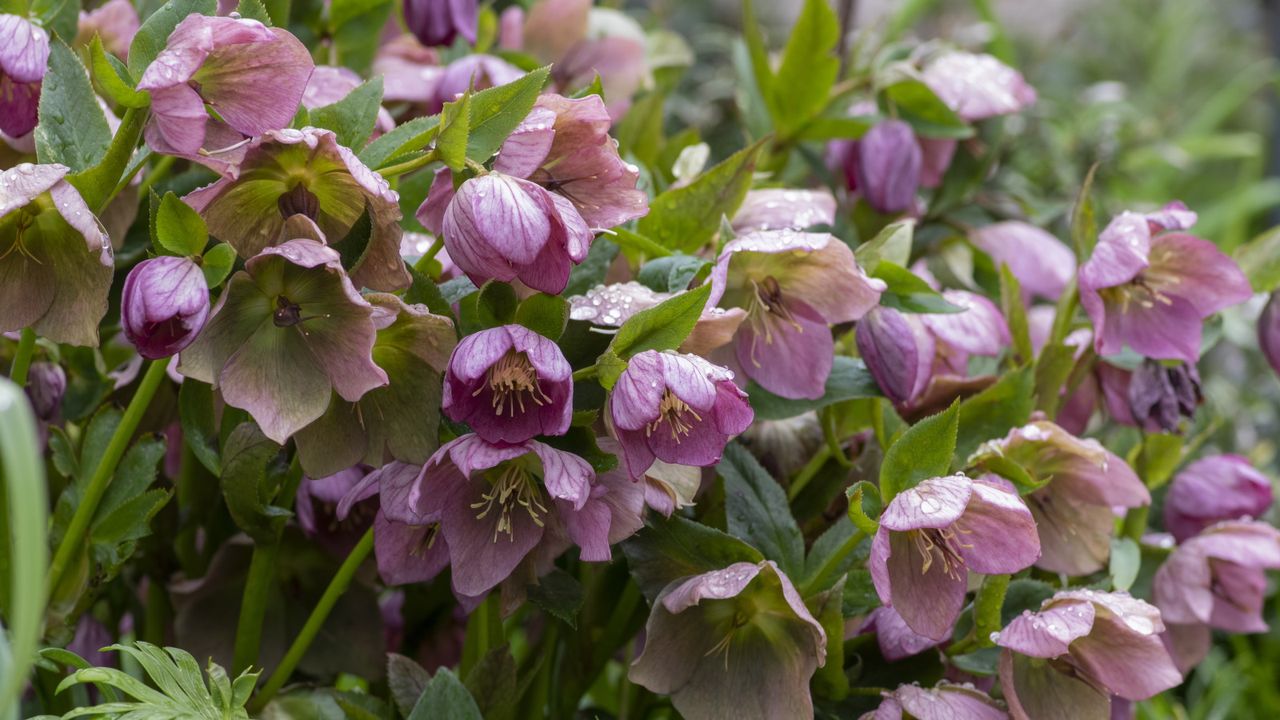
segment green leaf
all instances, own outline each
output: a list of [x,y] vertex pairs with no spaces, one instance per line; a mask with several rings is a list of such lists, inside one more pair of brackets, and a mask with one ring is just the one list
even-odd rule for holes
[[134,90],[136,83],[132,78],[126,66],[113,56],[106,52],[100,37],[95,35],[89,46],[92,79],[105,98],[115,104],[129,108],[145,108],[150,102],[149,95],[145,92]]
[[695,277],[712,263],[702,258],[682,253],[656,258],[647,262],[640,268],[636,280],[657,292],[680,292],[686,290]]
[[631,573],[646,598],[652,603],[663,588],[673,580],[720,569],[737,562],[759,562],[764,559],[760,552],[741,540],[714,528],[675,515],[665,519],[652,514],[649,524],[622,544]]
[[596,370],[596,375],[601,385],[607,390],[612,390],[618,378],[627,368],[627,362],[611,350],[606,350],[597,360],[594,366]]
[[956,447],[961,405],[956,401],[945,411],[925,418],[908,428],[887,450],[880,469],[880,484],[883,500],[886,505],[899,493],[911,488],[926,479],[945,475],[949,470]]
[[764,102],[770,116],[776,116],[774,87],[775,79],[769,60],[767,47],[754,12],[753,1],[743,0],[743,33],[751,69],[751,73],[755,81],[759,95]]
[[520,302],[515,314],[515,322],[536,332],[552,340],[558,340],[564,331],[569,318],[569,304],[563,297],[541,293],[537,293]]
[[1128,591],[1137,577],[1141,566],[1141,553],[1138,545],[1132,538],[1123,537],[1111,539],[1109,567],[1108,573],[1111,579],[1112,587],[1114,591]]
[[[845,653],[843,640],[827,644],[827,654],[824,665],[816,671],[813,680],[815,689],[821,696],[836,700],[842,700],[848,695],[850,683],[849,678],[845,671]],[[843,612],[844,585],[837,585],[813,597],[808,604],[815,609],[814,615],[826,633],[828,638],[842,638],[845,632],[845,620]]]
[[193,380],[182,382],[179,391],[179,412],[183,434],[183,440],[201,464],[217,477],[221,474],[221,461],[218,450],[218,430],[214,423],[214,405],[211,385]]
[[619,143],[619,151],[623,157],[630,156],[652,168],[656,163],[664,145],[663,126],[663,117],[665,97],[662,92],[654,90],[635,100],[628,111],[614,127],[613,133]]
[[358,153],[359,159],[370,168],[381,168],[387,161],[408,152],[421,150],[431,143],[439,131],[440,115],[415,118],[399,126],[376,139]]
[[585,595],[582,585],[575,577],[558,568],[537,579],[537,584],[532,584],[527,587],[528,599],[543,610],[573,628],[577,629],[577,616],[582,607]]
[[469,90],[456,101],[445,103],[441,115],[441,128],[435,144],[436,151],[445,165],[455,172],[460,172],[466,165],[471,103],[472,94]]
[[394,5],[393,0],[332,0],[329,13],[329,28],[337,58],[331,64],[345,66],[359,73],[364,73],[372,61],[378,47],[381,32]]
[[1091,192],[1098,164],[1094,163],[1090,168],[1081,186],[1071,213],[1070,228],[1070,233],[1078,260],[1083,263],[1090,257],[1097,238],[1097,224],[1095,216],[1095,208]]
[[273,21],[267,9],[260,0],[240,0],[236,7],[236,11],[243,18],[256,20],[269,27],[273,26]]
[[1157,489],[1167,483],[1180,463],[1182,458],[1184,440],[1181,436],[1169,433],[1156,433],[1145,436],[1135,465],[1135,469],[1149,489]]
[[706,244],[715,233],[722,216],[732,217],[742,202],[750,186],[758,157],[765,141],[761,140],[736,153],[703,174],[689,185],[670,189],[654,198],[650,205],[649,213],[638,221],[636,228],[638,232],[670,250],[692,253]]
[[1037,580],[1023,578],[1011,581],[1005,593],[1001,613],[1001,627],[1005,626],[1025,611],[1038,611],[1044,601],[1052,597],[1055,593],[1055,588],[1047,583]]
[[959,430],[955,451],[962,462],[984,441],[1002,437],[1011,429],[1026,424],[1034,407],[1034,375],[1030,367],[1008,373],[997,382],[976,395],[963,401],[959,409]]
[[840,36],[840,23],[828,0],[807,0],[793,27],[772,87],[774,96],[775,121],[780,132],[787,133],[799,127],[824,108],[840,68],[840,60],[834,53]]
[[1267,231],[1236,248],[1233,254],[1234,259],[1244,272],[1248,279],[1255,293],[1270,293],[1280,287],[1280,225]]
[[[847,515],[851,522],[868,537],[874,537],[879,528],[878,518],[883,508],[879,488],[869,481],[861,480],[856,483],[846,491],[846,497],[848,501]],[[871,506],[868,511],[868,502]]]
[[839,139],[857,139],[863,136],[873,125],[873,120],[857,117],[834,117],[820,116],[805,124],[795,137],[804,141],[825,141]]
[[1042,348],[1035,366],[1035,383],[1036,409],[1042,411],[1050,418],[1056,417],[1061,394],[1075,365],[1075,355],[1077,348],[1059,343],[1049,343]]
[[226,441],[221,478],[221,484],[227,508],[236,524],[251,537],[260,542],[275,542],[278,528],[288,514],[269,505],[275,491],[273,479],[267,468],[281,448],[264,436],[253,422],[245,422],[236,427]]
[[831,372],[827,379],[823,395],[817,399],[789,399],[772,394],[752,381],[748,382],[747,390],[756,418],[760,420],[777,420],[793,417],[840,402],[852,399],[882,397],[882,393],[862,360],[837,355],[834,359]]
[[59,39],[50,44],[48,70],[44,77],[39,100],[39,123],[34,134],[38,160],[42,163],[59,163],[67,166],[74,173],[92,168],[104,157],[111,142],[112,134],[85,70],[72,50]]
[[431,679],[407,720],[483,720],[481,713],[469,691],[448,668],[441,667]]
[[910,313],[941,314],[962,312],[966,309],[949,302],[923,280],[905,268],[883,259],[875,268],[872,276],[884,280],[888,288],[882,293],[880,301],[882,305]]
[[208,231],[203,218],[192,208],[170,191],[163,197],[156,215],[156,240],[161,248],[176,256],[194,256],[201,253],[208,241]]
[[383,95],[383,77],[377,76],[363,83],[350,92],[346,97],[332,104],[309,110],[309,120],[312,125],[334,131],[340,145],[354,149],[362,148],[367,142],[375,127]]
[[475,93],[471,98],[469,122],[469,135],[466,140],[465,156],[477,162],[485,162],[496,153],[508,136],[527,116],[547,80],[551,66],[544,66],[530,72],[516,81]]
[[[806,555],[802,586],[824,590],[830,588],[835,581],[845,574],[860,557],[858,552],[847,551],[846,545],[859,529],[847,518],[839,518],[815,541]],[[855,541],[869,552],[869,542],[865,536]]]
[[676,295],[655,306],[635,314],[622,325],[610,345],[610,350],[620,358],[627,359],[645,350],[666,350],[678,348],[692,331],[704,308],[711,292],[711,287],[709,282],[693,290]]
[[617,256],[619,251],[618,245],[607,238],[603,237],[596,239],[592,244],[586,259],[571,270],[568,283],[562,294],[564,298],[585,294],[590,289],[603,282],[610,265]]
[[388,687],[393,700],[402,716],[408,717],[425,689],[430,679],[430,673],[413,659],[394,653],[388,653],[386,674]]
[[884,89],[885,97],[899,110],[899,117],[910,124],[920,136],[936,138],[970,138],[974,133],[973,129],[958,116],[921,80],[907,79],[893,84]]
[[1002,263],[999,270],[1000,280],[1000,301],[1002,313],[1006,319],[1013,343],[1013,349],[1020,365],[1030,362],[1034,355],[1031,342],[1025,306],[1022,300],[1020,283],[1014,275],[1007,264]]
[[[44,28],[52,32],[65,41],[72,42],[77,35],[79,13],[81,9],[81,4],[79,0],[31,0],[29,9],[31,15],[38,18]],[[26,15],[24,8],[18,7],[13,10],[20,15]],[[10,12],[1,9],[0,12]]]
[[769,559],[774,560],[789,577],[801,577],[804,569],[804,539],[791,513],[786,494],[776,481],[742,445],[730,442],[725,448],[723,458],[716,468],[718,474],[724,479],[725,513],[729,532],[756,547]]
[[219,243],[210,248],[202,257],[201,266],[206,282],[210,289],[216,288],[231,274],[236,258],[236,253],[230,245],[223,243]]
[[491,328],[509,324],[514,321],[518,304],[518,299],[514,289],[508,284],[492,280],[484,284],[477,298],[477,319],[481,327]]
[[914,218],[895,222],[886,226],[871,240],[858,246],[854,252],[858,264],[865,269],[877,269],[883,260],[905,268],[910,260],[915,224]]
[[217,7],[215,0],[170,0],[149,16],[142,24],[132,40],[128,57],[128,68],[133,77],[141,79],[144,71],[166,45],[167,39],[179,22],[191,14],[216,15]]

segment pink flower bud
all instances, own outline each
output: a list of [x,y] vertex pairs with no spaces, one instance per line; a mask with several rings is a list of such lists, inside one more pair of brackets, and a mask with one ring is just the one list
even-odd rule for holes
[[188,346],[204,326],[210,309],[208,288],[200,268],[188,258],[165,256],[142,261],[129,274],[123,287],[121,316],[125,335],[144,358],[156,359],[173,355]]
[[899,213],[913,207],[921,180],[923,156],[910,125],[902,121],[890,120],[880,123],[867,132],[859,142],[856,163],[858,190],[872,207],[882,213]]

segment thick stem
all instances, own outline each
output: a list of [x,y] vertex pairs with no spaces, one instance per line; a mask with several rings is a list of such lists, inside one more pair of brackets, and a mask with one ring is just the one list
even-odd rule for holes
[[22,329],[18,347],[10,371],[10,379],[20,387],[25,385],[35,346],[36,334],[30,327]]
[[121,124],[101,162],[91,168],[68,179],[81,194],[87,205],[98,214],[114,196],[117,186],[133,156],[149,114],[148,108],[130,108],[124,114]]
[[310,615],[300,633],[251,704],[251,713],[256,714],[282,687],[307,651],[337,602],[346,590],[360,566],[373,550],[374,542],[374,532],[371,526],[346,558]]
[[71,561],[80,549],[98,506],[110,483],[111,479],[156,391],[165,377],[168,357],[151,361],[138,389],[127,407],[106,448],[57,550],[49,570],[47,586],[52,594],[56,591]]

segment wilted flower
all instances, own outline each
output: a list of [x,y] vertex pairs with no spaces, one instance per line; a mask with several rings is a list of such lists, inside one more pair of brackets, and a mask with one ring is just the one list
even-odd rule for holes
[[388,375],[373,362],[372,349],[376,340],[372,305],[360,296],[343,270],[338,252],[315,241],[300,239],[265,249],[229,280],[207,325],[196,341],[181,353],[179,370],[187,377],[214,384],[228,404],[248,411],[266,436],[279,443],[322,416],[330,404],[331,390],[350,403],[359,400],[367,391],[388,384]]
[[38,124],[38,107],[42,83],[47,67],[50,49],[48,33],[24,18],[9,14],[0,14],[0,131],[14,138],[28,135]]
[[718,463],[727,440],[749,427],[754,416],[744,393],[734,384],[732,373],[697,356],[649,350],[633,356],[608,397],[606,411],[613,433],[622,447],[622,458],[631,477],[641,478],[656,459],[679,465],[706,466]]
[[1167,623],[1183,625],[1203,625],[1236,633],[1264,632],[1269,628],[1262,616],[1266,584],[1264,569],[1280,569],[1280,531],[1264,522],[1243,520],[1218,523],[1180,544],[1157,571],[1154,581],[1155,600]]
[[934,338],[918,317],[902,313],[895,309],[876,305],[857,324],[855,334],[858,351],[876,383],[889,399],[899,405],[908,403],[923,393],[931,380],[936,348]]
[[1050,421],[1038,421],[1010,431],[1004,439],[987,443],[980,448],[970,462],[984,468],[986,459],[1002,458],[1023,468],[1033,482],[1046,484],[1025,497],[1035,521],[1042,553],[1036,563],[1037,567],[1070,575],[1086,575],[1102,568],[1108,558],[1115,517],[1113,508],[1150,505],[1150,493],[1129,466],[1095,440],[1077,438]]
[[0,172],[0,333],[31,327],[39,334],[55,342],[93,347],[98,341],[98,324],[107,311],[107,297],[112,278],[113,256],[110,238],[75,188],[64,179],[70,170],[61,164],[23,164]]
[[1217,455],[1194,461],[1174,477],[1164,501],[1164,526],[1179,542],[1183,542],[1210,526],[1220,521],[1259,517],[1272,505],[1273,491],[1271,481],[1251,465],[1248,460],[1237,455]]
[[916,684],[900,685],[895,691],[883,693],[884,699],[877,710],[864,714],[861,720],[901,720],[905,717],[920,720],[1003,720],[1009,717],[1002,707],[985,693],[969,685],[954,684],[943,680],[932,689],[923,688]]
[[754,232],[737,238],[726,245],[709,277],[713,287],[708,306],[744,307],[748,317],[736,337],[736,357],[746,375],[770,392],[788,398],[821,398],[833,363],[834,343],[829,324],[856,321],[876,305],[886,285],[881,280],[869,278],[857,263],[849,246],[830,234],[787,231]]
[[[1250,285],[1237,264],[1208,241],[1175,230],[1183,230],[1194,215],[1178,206],[1149,216],[1126,211],[1112,220],[1100,235],[1092,256],[1079,270],[1080,300],[1095,327],[1095,350],[1101,355],[1116,355],[1127,345],[1140,354],[1150,358],[1195,362],[1199,355],[1203,320],[1221,310],[1251,297]],[[1162,223],[1175,223],[1171,229]]]
[[894,608],[914,632],[939,641],[948,637],[963,606],[968,584],[968,572],[1000,574],[1017,572],[1030,566],[1040,556],[1040,545],[1032,515],[1018,495],[1002,481],[990,475],[973,481],[962,474],[928,479],[894,497],[880,517],[880,526],[873,540],[869,568],[881,602]]
[[731,222],[733,229],[738,232],[793,229],[802,230],[818,225],[831,225],[835,224],[836,200],[830,191],[825,189],[815,190],[771,188],[749,191]]
[[422,44],[429,47],[452,45],[458,36],[465,38],[468,43],[474,44],[476,40],[478,9],[478,0],[408,0],[404,4],[404,16],[406,25]]
[[451,62],[439,75],[434,84],[434,93],[427,107],[432,112],[439,112],[445,102],[451,102],[469,90],[478,91],[507,84],[523,77],[526,73],[502,59],[491,55],[477,53],[467,55]]
[[[255,20],[192,14],[180,22],[169,37],[166,45],[142,75],[136,88],[150,92],[152,117],[146,131],[147,144],[156,152],[175,155],[206,164],[223,172],[238,163],[241,148],[248,138],[290,125],[315,64],[305,46],[285,29],[267,27]],[[219,119],[211,118],[206,107],[215,109]]]
[[[598,285],[581,295],[569,297],[570,319],[588,322],[597,327],[615,329],[620,327],[636,313],[654,306],[674,296],[674,294],[656,292],[636,281],[607,285]],[[707,356],[713,349],[729,344],[747,314],[740,308],[726,309],[711,307],[703,310],[694,328],[678,349],[683,352]]]
[[125,335],[143,357],[153,359],[171,356],[189,345],[204,326],[210,308],[209,291],[201,269],[187,257],[162,256],[142,261],[131,270],[125,281],[121,298],[121,322]]
[[882,657],[889,662],[893,662],[910,657],[937,646],[943,641],[921,635],[912,630],[894,608],[889,606],[879,606],[872,611],[859,629],[859,633],[874,632]]
[[1280,374],[1280,291],[1271,295],[1258,320],[1258,334],[1259,346],[1268,362],[1276,373]]
[[398,195],[381,176],[368,169],[349,149],[339,145],[333,131],[311,127],[268,131],[248,145],[237,174],[224,177],[185,196],[184,200],[203,216],[212,235],[234,247],[241,257],[253,257],[266,247],[298,237],[285,225],[298,214],[315,224],[322,236],[315,238],[339,248],[367,212],[370,227],[365,250],[351,270],[351,279],[357,286],[392,291],[408,287],[411,279],[399,253],[402,234]]
[[726,568],[675,580],[663,589],[654,602],[646,627],[645,646],[628,671],[630,680],[656,693],[669,694],[677,711],[691,720],[759,720],[813,716],[809,682],[816,669],[826,663],[827,636],[785,574],[771,561],[734,563]]
[[953,51],[942,55],[928,64],[922,71],[923,82],[958,115],[966,121],[976,121],[1000,115],[1015,113],[1035,103],[1037,96],[1034,88],[1027,84],[1020,73],[1004,64],[991,55]]
[[1141,427],[1149,432],[1177,432],[1183,417],[1191,419],[1202,400],[1199,375],[1194,364],[1179,362],[1170,363],[1147,359],[1131,372],[1101,361],[1097,366],[1097,375],[1108,412],[1114,420],[1123,424]]
[[450,358],[444,383],[443,412],[454,421],[466,423],[480,437],[491,443],[520,443],[539,435],[562,435],[568,430],[572,417],[572,369],[558,346],[552,341],[520,325],[508,325],[481,331],[463,338]]
[[1001,685],[1012,716],[1018,719],[1052,717],[1109,718],[1112,695],[1129,700],[1143,700],[1179,684],[1183,680],[1158,635],[1164,628],[1159,609],[1122,591],[1108,593],[1082,589],[1061,591],[1043,603],[1039,612],[1026,611],[1008,624],[994,639],[1003,648],[998,665]]
[[873,127],[858,141],[856,156],[857,191],[879,213],[898,213],[911,209],[916,201],[916,193],[921,184],[922,153],[911,126],[900,120],[884,120]]
[[1053,301],[1059,297],[1076,272],[1075,254],[1054,236],[1041,228],[1021,221],[1005,221],[981,227],[970,233],[970,240],[977,247],[988,254],[997,265],[1005,264],[1020,284],[1025,298],[1038,297]]
[[81,11],[74,45],[80,46],[89,44],[95,35],[100,36],[105,50],[123,59],[127,59],[130,46],[134,37],[140,26],[140,20],[137,11],[130,0],[109,0],[89,12]]

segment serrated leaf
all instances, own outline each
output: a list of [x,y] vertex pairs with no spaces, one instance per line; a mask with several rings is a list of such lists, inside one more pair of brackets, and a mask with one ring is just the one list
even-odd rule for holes
[[569,304],[563,297],[541,293],[536,293],[521,301],[516,311],[515,322],[536,332],[552,340],[558,340],[565,329],[569,318]]
[[155,218],[156,240],[160,247],[176,256],[194,256],[201,253],[208,241],[208,231],[203,218],[192,208],[170,191],[163,197]]
[[786,494],[774,479],[744,447],[737,443],[730,443],[725,448],[723,458],[716,468],[717,473],[724,479],[725,511],[729,532],[756,547],[769,559],[774,560],[791,577],[802,577],[804,557],[804,539],[791,513]]
[[441,667],[431,679],[407,720],[483,720],[478,706],[468,690],[449,669]]
[[145,108],[150,102],[148,94],[135,89],[136,84],[125,65],[106,51],[99,36],[95,35],[89,46],[92,79],[105,98],[117,105],[129,108]]
[[409,717],[431,678],[429,672],[413,659],[394,653],[387,653],[387,682],[393,700],[402,716]]
[[472,94],[469,90],[456,101],[445,103],[441,115],[441,128],[435,144],[436,151],[441,161],[454,172],[460,172],[465,166],[467,155],[467,146],[470,129],[470,111]]
[[828,0],[806,0],[798,18],[794,24],[772,87],[774,95],[775,121],[781,133],[789,133],[817,114],[826,104],[840,68],[840,61],[834,52],[840,36],[840,23]]
[[111,142],[112,134],[85,69],[71,49],[59,39],[50,44],[48,68],[42,83],[38,110],[39,122],[34,132],[37,156],[41,163],[58,163],[66,166],[74,173],[90,169],[103,159]]
[[1025,306],[1022,300],[1021,286],[1007,264],[1002,263],[999,270],[1000,284],[1000,306],[1010,331],[1014,351],[1020,364],[1028,363],[1034,357]]
[[215,0],[169,0],[143,22],[131,42],[128,59],[128,69],[134,77],[140,79],[146,69],[165,46],[168,38],[179,22],[191,14],[216,15],[217,5]]
[[636,278],[640,282],[656,292],[680,292],[686,290],[695,277],[705,269],[710,266],[710,262],[703,258],[682,253],[677,253],[668,256],[656,258],[645,263],[640,269]]
[[334,103],[309,110],[309,120],[312,125],[334,131],[339,144],[354,150],[363,147],[367,142],[375,127],[383,96],[383,77],[377,76],[363,83],[354,89],[344,98]]
[[243,18],[256,20],[269,27],[274,24],[269,13],[261,0],[240,0],[236,7],[235,11]]
[[880,484],[883,500],[886,505],[899,493],[916,485],[925,479],[945,475],[949,470],[956,447],[960,412],[958,402],[953,404],[945,411],[925,418],[906,429],[900,437],[887,449],[880,471]]
[[409,152],[413,152],[421,150],[431,143],[439,131],[440,115],[416,118],[400,125],[376,139],[358,153],[359,159],[370,168],[381,168],[388,160]]
[[577,629],[577,616],[581,609],[585,598],[584,588],[578,580],[564,571],[557,568],[539,578],[537,583],[527,586],[528,599],[540,608],[573,628]]
[[627,359],[646,350],[666,350],[678,348],[691,333],[705,306],[712,287],[708,283],[693,290],[679,294],[653,307],[635,314],[622,325],[610,345],[610,350],[620,358]]
[[636,228],[639,234],[649,238],[667,250],[693,253],[707,243],[715,233],[722,215],[732,217],[741,204],[750,187],[757,160],[765,141],[761,140],[739,151],[700,176],[688,185],[667,190],[653,199],[648,213],[638,221]]
[[976,395],[961,402],[959,408],[959,429],[955,450],[962,462],[984,441],[1005,436],[1010,429],[1024,425],[1029,419],[1034,407],[1034,375],[1030,367],[1007,373],[997,382]]
[[275,542],[278,525],[282,520],[277,510],[268,505],[272,495],[268,465],[280,450],[279,446],[264,436],[253,422],[245,422],[236,427],[227,440],[223,455],[221,486],[228,510],[236,524],[249,535],[260,542]]
[[544,66],[531,71],[523,77],[512,82],[475,93],[470,100],[469,134],[467,138],[465,155],[474,161],[483,163],[496,153],[508,136],[527,116],[546,82],[551,66]]
[[649,524],[622,544],[633,578],[651,604],[663,588],[673,580],[724,568],[736,562],[759,562],[764,559],[760,552],[741,540],[714,528],[684,518],[677,515],[664,519],[652,515]]

